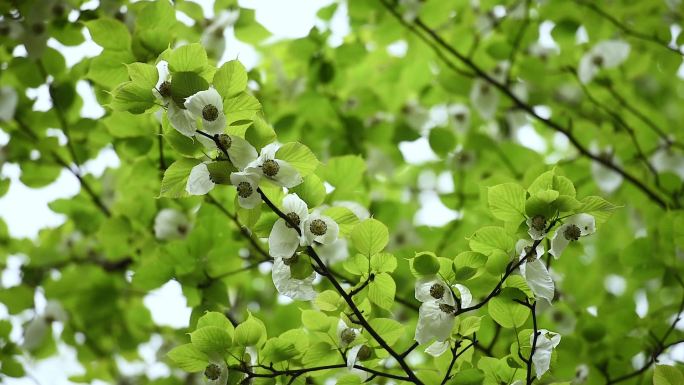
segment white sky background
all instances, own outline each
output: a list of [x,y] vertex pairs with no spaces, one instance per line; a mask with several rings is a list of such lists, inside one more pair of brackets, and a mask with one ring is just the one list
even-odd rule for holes
[[[0,216],[5,220],[13,237],[24,237],[35,238],[41,228],[57,226],[64,222],[64,217],[49,210],[47,203],[56,199],[72,197],[79,192],[79,182],[68,171],[63,170],[59,178],[49,186],[39,189],[29,189],[19,181],[20,170],[16,164],[3,164],[1,174],[12,179],[8,193],[0,199]],[[273,34],[275,39],[284,38],[296,38],[306,36],[312,27],[325,25],[315,14],[321,7],[331,4],[334,0],[239,0],[240,6],[256,9],[256,19]],[[440,202],[437,194],[453,191],[453,180],[450,174],[433,175],[428,172],[421,175],[423,188],[419,197],[421,208],[414,219],[415,224],[422,225],[441,226],[456,218],[460,218],[460,213],[450,210]],[[7,385],[56,385],[69,384],[68,376],[82,372],[72,348],[61,343],[58,356],[25,365],[32,378],[8,379]],[[181,328],[187,326],[190,310],[186,305],[179,285],[173,280],[161,288],[150,293],[145,299],[145,305],[149,308],[156,323]],[[169,368],[155,361],[155,352],[161,344],[161,337],[155,335],[148,344],[141,346],[139,350],[144,362],[127,363],[122,359],[117,359],[124,373],[131,375],[146,371],[152,378],[168,375]],[[249,68],[253,67],[259,62],[259,56],[251,46],[236,40],[231,28],[226,30],[226,51],[220,62],[238,58]],[[417,164],[437,159],[424,137],[412,142],[401,143],[400,148],[407,162]],[[77,47],[65,47],[53,40],[50,45],[60,50],[64,55],[69,66],[78,62],[84,57],[96,56],[102,50],[88,38],[85,43]],[[83,168],[83,172],[101,175],[107,167],[118,167],[119,161],[113,149],[105,149],[96,159],[87,163]],[[331,27],[332,33],[330,44],[338,45],[349,31],[345,4],[341,4],[332,21]],[[86,82],[81,81],[77,86],[79,94],[84,98],[83,115],[94,118],[102,116],[105,112],[98,104]],[[2,272],[0,280],[3,288],[20,284],[19,267],[23,257],[15,256],[8,261],[8,269]],[[547,145],[531,126],[517,138],[522,144],[537,150]],[[28,96],[37,98],[36,109],[47,110],[51,108],[47,88],[43,86],[27,92]],[[17,317],[12,317],[14,327],[12,338],[16,341],[22,340],[20,325],[33,317],[33,311],[27,311]],[[213,0],[194,0],[203,6],[206,17],[213,17]],[[444,112],[439,106],[431,111],[431,126],[438,125]],[[36,296],[36,307],[40,314],[45,305],[45,298],[39,292]],[[10,138],[0,130],[0,146],[6,144]],[[6,308],[0,304],[0,319],[8,317]],[[83,8],[96,8],[97,0],[88,2]],[[20,48],[15,54],[23,54]]]

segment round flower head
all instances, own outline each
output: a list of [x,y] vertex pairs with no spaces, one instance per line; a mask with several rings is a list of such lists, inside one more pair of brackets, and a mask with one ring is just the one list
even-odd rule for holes
[[[561,337],[558,333],[552,332],[545,329],[540,329],[535,346],[535,351],[532,358],[535,368],[536,376],[539,380],[549,368],[553,349],[559,345]],[[534,344],[534,333],[530,337],[530,345]]]
[[540,215],[535,215],[525,220],[528,227],[528,233],[533,240],[539,240],[543,239],[546,235],[547,220],[544,216]]
[[308,208],[305,202],[299,198],[297,194],[288,194],[283,200],[283,213],[298,227],[299,231],[289,223],[280,217],[275,223],[269,236],[269,247],[270,255],[275,258],[288,258],[292,256],[300,245],[300,233],[302,233],[304,224],[308,218]]
[[262,148],[261,152],[258,158],[252,162],[246,167],[246,171],[257,173],[279,185],[288,188],[292,188],[302,183],[303,179],[297,170],[287,162],[276,158],[275,157],[278,146],[276,143],[271,143]]
[[226,383],[228,379],[229,371],[228,367],[223,360],[212,360],[206,367],[203,373],[207,381],[211,385],[221,385]]
[[211,134],[218,134],[223,133],[226,125],[226,118],[223,109],[223,100],[219,93],[213,87],[206,90],[200,91],[186,99],[185,106],[195,118],[202,118],[202,124],[205,131]]
[[560,256],[563,251],[571,241],[576,241],[581,237],[595,233],[595,221],[594,217],[588,214],[578,214],[567,218],[564,224],[557,229],[551,240],[551,248],[550,253],[556,258],[560,257]]
[[186,185],[186,191],[191,195],[205,195],[214,188],[215,184],[211,177],[208,167],[205,163],[200,163],[192,168]]
[[442,279],[437,276],[420,277],[416,282],[415,287],[415,298],[421,302],[427,302],[436,301],[439,303],[443,303],[454,306],[455,301],[449,287]]
[[348,326],[341,318],[338,322],[337,331],[337,335],[340,343],[340,347],[344,348],[351,344],[361,332],[361,329],[348,327]]
[[258,189],[259,177],[254,174],[242,172],[232,172],[230,176],[231,183],[236,187],[237,191],[239,205],[244,208],[251,209],[257,206],[261,201],[261,197],[257,190]]
[[528,240],[520,239],[516,245],[516,250],[521,260],[527,257],[527,260],[519,267],[521,275],[525,278],[527,284],[536,297],[546,299],[550,304],[554,296],[555,286],[553,281],[544,263],[540,258],[544,255],[544,249],[540,244],[536,247],[535,252],[530,256],[526,256],[531,250],[533,242]]
[[419,309],[419,316],[414,339],[420,344],[426,343],[433,339],[440,341],[444,341],[448,339],[451,333],[452,328],[454,324],[455,316],[454,318],[455,307],[444,303],[440,303],[436,301],[430,301],[422,304]]
[[331,244],[337,240],[339,232],[339,226],[332,218],[322,215],[316,213],[312,213],[305,222],[303,227],[304,229],[304,234],[307,244],[312,244],[315,242],[321,244]]
[[[316,293],[313,288],[313,282],[317,273],[312,272],[310,276],[304,279],[300,279],[292,278],[288,260],[284,258],[276,258],[272,268],[272,278],[277,291],[281,294],[296,300],[308,301],[313,299],[316,297]],[[290,257],[294,259],[298,257]]]
[[239,170],[244,170],[246,166],[257,158],[257,153],[255,148],[248,142],[242,138],[234,135],[220,134],[218,140],[222,149],[226,151],[232,164]]
[[166,208],[159,211],[155,219],[154,225],[155,237],[160,240],[180,239],[185,237],[188,233],[190,229],[190,225],[187,217],[181,212],[174,209]]
[[582,56],[578,69],[578,75],[581,82],[585,84],[590,82],[602,68],[613,68],[618,66],[628,58],[630,51],[630,45],[624,41],[616,40],[606,40],[598,43]]
[[470,99],[473,106],[484,120],[489,120],[493,118],[498,106],[499,98],[498,91],[491,85],[482,79],[476,79],[473,83],[470,95]]

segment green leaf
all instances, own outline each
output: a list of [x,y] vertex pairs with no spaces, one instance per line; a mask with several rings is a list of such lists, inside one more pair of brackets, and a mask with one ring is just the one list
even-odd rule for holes
[[255,346],[262,345],[265,341],[267,337],[267,334],[265,326],[263,322],[249,313],[248,319],[237,326],[235,330],[235,343],[240,346],[246,347],[247,346]]
[[380,307],[387,310],[391,308],[393,304],[396,289],[396,285],[392,277],[386,273],[380,273],[375,275],[374,279],[369,283],[368,298],[371,302]]
[[514,302],[510,299],[501,297],[493,297],[488,304],[488,311],[493,320],[501,326],[505,328],[520,328],[525,322],[529,315],[529,311],[526,307]]
[[216,353],[223,354],[232,346],[232,337],[226,328],[215,326],[206,326],[199,328],[190,334],[192,344],[201,351],[208,354]]
[[320,310],[332,312],[337,310],[344,302],[344,299],[336,292],[332,290],[325,290],[317,295],[315,302],[316,305]]
[[277,337],[267,340],[261,352],[264,359],[270,362],[276,363],[289,360],[299,355],[294,343],[282,338]]
[[512,222],[519,223],[524,219],[524,215],[526,196],[526,192],[521,186],[516,183],[505,183],[488,188],[488,201],[490,210],[495,217],[506,222]]
[[201,162],[195,159],[182,158],[176,161],[166,169],[162,180],[160,194],[161,197],[175,198],[186,197],[188,196],[186,189],[187,182],[191,169]]
[[232,336],[234,332],[234,327],[230,321],[223,313],[217,312],[206,312],[203,316],[199,318],[197,324],[196,328],[199,329],[203,327],[209,326],[213,326],[221,328],[227,330],[230,335],[232,341]]
[[335,221],[338,225],[340,229],[340,234],[346,236],[352,233],[353,230],[359,222],[358,218],[352,211],[345,207],[336,206],[329,208],[324,211],[324,215],[328,216]]
[[434,253],[425,251],[416,253],[414,258],[411,261],[411,265],[417,274],[422,275],[433,275],[438,273],[441,266],[439,261]]
[[189,372],[199,372],[205,370],[205,369],[209,362],[208,356],[192,344],[184,344],[186,345],[177,346],[167,353],[168,357],[175,362],[178,367]]
[[103,17],[85,23],[92,37],[93,41],[105,49],[124,51],[130,50],[131,42],[131,36],[125,24],[115,19]]
[[580,201],[581,204],[576,210],[577,213],[586,213],[594,216],[597,222],[602,223],[606,221],[619,206],[613,204],[598,196],[588,196]]
[[389,240],[389,235],[387,227],[381,222],[373,218],[369,218],[358,224],[351,233],[351,238],[353,245],[359,253],[366,255],[368,257],[378,253],[384,249]]
[[152,88],[148,88],[137,84],[133,82],[126,82],[115,89],[112,93],[112,100],[109,105],[112,109],[119,111],[127,111],[136,114],[140,114],[153,107],[154,105],[155,99],[152,93]]
[[452,378],[447,384],[452,385],[481,385],[485,378],[484,374],[481,370],[474,368],[468,368],[456,372]]
[[370,325],[377,333],[381,335],[386,342],[390,345],[392,345],[402,337],[405,333],[405,327],[399,322],[395,320],[386,318],[374,318],[369,321]]
[[476,231],[469,240],[469,245],[472,250],[487,255],[491,255],[494,251],[499,250],[505,253],[509,253],[513,251],[515,244],[515,239],[508,234],[506,232],[503,228],[492,226],[487,226]]
[[323,313],[319,311],[313,310],[302,310],[301,320],[303,325],[308,329],[314,331],[324,332],[328,330],[331,326],[331,322],[329,317]]
[[309,148],[302,144],[297,142],[289,142],[280,147],[276,153],[276,158],[283,160],[289,163],[298,170],[302,177],[306,177],[314,172],[318,166],[319,162]]
[[132,81],[142,87],[149,88],[150,90],[154,88],[158,80],[158,72],[155,66],[145,63],[137,63],[128,64],[127,66],[128,74]]
[[437,127],[430,130],[429,135],[429,143],[434,152],[440,156],[444,157],[455,148],[456,144],[456,138],[452,130],[445,128]]
[[238,60],[232,60],[225,63],[218,69],[214,75],[213,84],[216,89],[223,98],[224,99],[236,96],[247,88],[248,77],[245,68]]
[[676,367],[667,365],[656,365],[654,372],[653,381],[653,385],[677,385],[684,384],[684,375],[681,370]]
[[290,192],[298,194],[299,197],[307,203],[308,207],[315,207],[321,205],[325,199],[326,195],[325,187],[319,177],[313,174],[307,176],[303,179],[303,183],[300,184],[291,189]]
[[379,253],[371,256],[370,261],[371,269],[377,272],[383,272],[390,273],[394,271],[397,267],[397,261],[393,254],[387,253]]
[[479,331],[481,325],[481,321],[483,317],[474,316],[470,316],[460,320],[458,326],[458,333],[463,336],[468,336]]
[[206,51],[201,44],[195,43],[178,47],[173,50],[168,57],[169,68],[172,73],[179,72],[189,72],[200,73],[207,66],[208,62]]

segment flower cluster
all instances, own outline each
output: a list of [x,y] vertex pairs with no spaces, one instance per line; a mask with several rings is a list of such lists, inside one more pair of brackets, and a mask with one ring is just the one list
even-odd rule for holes
[[[419,310],[419,317],[414,338],[419,344],[424,344],[434,339],[434,343],[425,350],[429,355],[438,356],[444,353],[450,347],[450,337],[455,319],[455,312],[459,309],[469,306],[472,300],[472,296],[468,288],[459,284],[450,285],[437,275],[418,278],[415,287],[415,298],[422,303]],[[459,293],[459,299],[451,289],[456,289]]]

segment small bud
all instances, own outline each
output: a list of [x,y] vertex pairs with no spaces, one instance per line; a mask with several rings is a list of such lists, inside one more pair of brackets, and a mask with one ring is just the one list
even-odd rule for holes
[[158,91],[163,97],[167,97],[171,96],[171,83],[167,81],[164,81],[159,87]]
[[202,110],[202,115],[205,120],[210,121],[214,121],[218,118],[219,112],[216,106],[215,106],[211,104],[207,104]]
[[366,360],[370,358],[373,350],[366,345],[363,345],[359,350],[357,356],[358,361],[362,361]]
[[252,187],[248,182],[242,181],[237,186],[237,191],[239,196],[243,198],[247,198],[251,196],[252,195],[254,191]]
[[546,218],[540,215],[535,215],[532,219],[531,224],[532,228],[537,231],[544,231],[546,227]]
[[342,332],[340,337],[343,342],[347,344],[353,342],[356,337],[356,332],[351,328],[347,328],[342,331]]
[[210,363],[205,369],[204,374],[206,378],[213,381],[219,379],[219,378],[221,374],[221,367],[218,365],[214,363]]
[[286,226],[289,228],[293,228],[293,227],[290,223],[290,222],[294,223],[297,227],[300,225],[300,218],[298,214],[294,212],[289,212],[291,213],[286,214],[287,219],[288,217],[289,222],[286,222]]
[[577,241],[581,235],[581,230],[577,225],[573,224],[572,224],[568,226],[567,226],[563,233],[564,236],[566,240],[571,241]]
[[445,291],[445,289],[443,285],[436,283],[437,284],[433,284],[430,288],[430,294],[433,298],[438,299],[439,299],[443,298]]
[[230,138],[230,135],[223,134],[219,134],[219,143],[224,150],[226,150],[230,148],[230,147],[233,143],[233,139]]
[[323,220],[319,219],[314,219],[310,224],[309,228],[311,232],[312,233],[317,236],[321,236],[325,234],[327,230],[327,226],[325,222]]
[[455,308],[453,306],[446,304],[439,304],[439,307],[441,311],[448,314],[452,314],[455,312]]
[[265,161],[262,165],[262,170],[265,175],[269,177],[273,177],[277,175],[279,171],[280,167],[280,165],[275,161],[271,159]]

